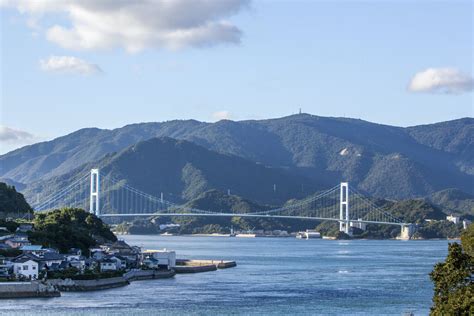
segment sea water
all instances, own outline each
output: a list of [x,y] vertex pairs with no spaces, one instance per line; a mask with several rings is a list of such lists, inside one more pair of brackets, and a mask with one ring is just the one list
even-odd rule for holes
[[136,281],[125,287],[102,291],[65,293],[59,298],[8,300],[0,300],[0,314],[17,315],[81,315],[85,314],[102,315],[265,315],[401,315],[410,312],[419,315],[427,315],[430,309],[433,287],[428,275],[435,263],[443,260],[447,253],[447,240],[407,241],[385,240],[356,240],[346,241],[313,239],[303,240],[292,238],[243,238],[221,237],[147,236],[120,236],[131,245],[137,245],[147,249],[158,249],[165,248],[175,250],[178,258],[237,260],[237,267],[210,272],[194,274],[180,274],[171,279]]

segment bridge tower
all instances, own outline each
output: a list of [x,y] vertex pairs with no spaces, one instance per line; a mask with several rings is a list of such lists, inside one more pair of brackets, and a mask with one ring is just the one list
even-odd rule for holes
[[91,169],[90,184],[90,207],[89,212],[94,214],[97,216],[101,215],[100,214],[100,174],[99,169]]
[[340,227],[340,231],[350,235],[351,233],[349,218],[349,186],[348,182],[341,182],[340,187],[340,223],[339,221]]

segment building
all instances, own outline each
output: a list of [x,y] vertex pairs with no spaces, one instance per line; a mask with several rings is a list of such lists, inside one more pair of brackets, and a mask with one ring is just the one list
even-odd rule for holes
[[39,274],[40,261],[33,255],[24,254],[12,260],[13,266],[13,273],[18,277],[24,277],[30,279],[37,279]]
[[36,258],[40,262],[41,266],[52,267],[50,266],[56,265],[60,265],[64,260],[65,262],[65,256],[57,253],[47,252]]
[[32,230],[33,229],[33,225],[29,224],[20,224],[18,228],[15,230],[18,232],[23,232],[25,233]]
[[159,261],[156,259],[152,257],[145,257],[143,261],[142,260],[142,265],[143,265],[150,269],[158,269],[159,267]]
[[456,216],[453,216],[452,214],[446,217],[447,222],[448,221],[450,221],[457,225],[460,221],[460,217]]
[[101,272],[110,271],[116,271],[117,269],[116,262],[113,260],[107,258],[100,261],[100,270]]
[[45,251],[41,245],[24,245],[19,249],[25,253],[31,253],[35,255],[40,255],[44,253]]
[[465,219],[462,221],[463,227],[463,229],[467,229],[467,228],[472,222],[469,220]]
[[170,250],[165,249],[161,250],[145,250],[142,254],[142,264],[144,260],[154,258],[152,259],[158,260],[158,266],[159,268],[163,268],[170,269],[176,267],[176,252]]
[[20,248],[24,246],[28,246],[32,244],[26,239],[14,237],[10,239],[7,239],[4,243],[15,249]]

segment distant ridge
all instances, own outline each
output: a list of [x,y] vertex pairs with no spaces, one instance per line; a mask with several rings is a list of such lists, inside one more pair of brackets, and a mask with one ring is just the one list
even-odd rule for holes
[[342,180],[347,180],[367,193],[384,198],[401,198],[422,197],[447,188],[456,188],[470,194],[474,194],[474,119],[468,118],[433,124],[404,128],[372,123],[358,119],[322,117],[305,114],[298,114],[281,118],[264,120],[233,121],[225,120],[214,123],[208,123],[191,120],[179,120],[157,123],[144,123],[128,125],[114,130],[83,129],[51,141],[30,145],[0,156],[0,177],[27,184],[67,173],[81,165],[101,159],[104,155],[120,151],[135,143],[155,137],[168,137],[187,140],[219,153],[235,155],[268,166],[285,169],[291,175],[308,177],[314,186],[330,186]]

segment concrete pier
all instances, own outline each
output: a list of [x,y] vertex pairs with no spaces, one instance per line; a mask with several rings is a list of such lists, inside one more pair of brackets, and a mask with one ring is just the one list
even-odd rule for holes
[[176,262],[176,268],[175,266],[176,273],[196,273],[203,272],[214,271],[218,269],[224,269],[234,267],[237,265],[235,261],[217,260],[201,260],[181,259],[177,259]]

